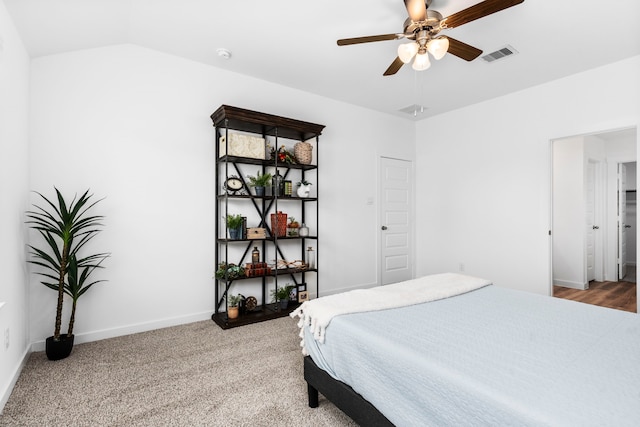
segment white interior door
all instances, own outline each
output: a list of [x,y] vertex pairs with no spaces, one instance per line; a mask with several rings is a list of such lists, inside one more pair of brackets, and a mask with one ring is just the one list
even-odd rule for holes
[[623,163],[619,163],[618,166],[618,280],[622,280],[626,275],[627,261],[626,263],[627,255],[627,234],[626,213],[626,190],[627,186],[626,179],[626,168]]
[[414,231],[411,219],[412,203],[413,164],[409,161],[380,157],[380,203],[381,281],[382,285],[408,280],[412,278],[412,252]]

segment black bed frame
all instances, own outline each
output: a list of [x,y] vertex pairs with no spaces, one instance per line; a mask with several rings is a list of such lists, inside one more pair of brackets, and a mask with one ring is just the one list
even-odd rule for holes
[[309,407],[314,408],[318,407],[319,403],[318,392],[323,395],[357,423],[361,426],[394,426],[391,422],[370,403],[357,393],[348,385],[331,377],[328,373],[318,367],[308,355],[304,359],[304,378],[307,383],[308,393],[308,401]]

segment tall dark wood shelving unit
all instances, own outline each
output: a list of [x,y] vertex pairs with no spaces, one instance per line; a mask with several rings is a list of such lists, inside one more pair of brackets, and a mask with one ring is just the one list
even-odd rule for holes
[[[316,253],[318,246],[318,198],[283,197],[276,195],[255,196],[249,191],[247,183],[240,173],[239,165],[257,165],[263,174],[267,171],[280,172],[286,178],[290,172],[301,180],[305,179],[307,174],[315,172],[314,188],[318,191],[318,167],[319,137],[325,126],[269,114],[252,111],[222,104],[211,116],[215,128],[216,164],[216,207],[218,216],[225,216],[228,212],[230,200],[246,205],[247,209],[254,208],[261,221],[259,227],[267,228],[267,237],[263,239],[247,239],[233,240],[226,238],[226,228],[217,221],[215,226],[216,240],[215,250],[216,268],[222,262],[240,265],[251,261],[251,247],[260,246],[261,254],[266,254],[269,245],[276,255],[276,260],[280,257],[284,258],[282,247],[285,241],[299,246],[300,259],[305,260],[305,249],[309,241],[315,241]],[[267,302],[267,285],[278,287],[284,276],[293,283],[298,293],[302,291],[309,291],[310,282],[315,282],[316,296],[319,292],[318,269],[273,269],[269,275],[231,279],[227,278],[215,278],[215,310],[211,319],[225,329],[286,316],[300,304],[294,302],[286,309],[281,309],[275,304]],[[304,141],[315,140],[316,164],[290,164],[278,162],[278,158],[265,160],[227,155],[220,156],[220,138],[224,135],[227,146],[225,152],[229,153],[229,131],[237,131],[271,139],[275,147],[279,147],[282,140]],[[281,204],[300,203],[301,223],[307,220],[311,209],[315,210],[315,234],[304,237],[277,237],[270,231],[269,215],[280,210]],[[235,281],[245,281],[259,292],[259,305],[255,310],[241,314],[237,319],[228,319],[226,312],[226,297]],[[239,177],[243,182],[246,194],[230,194],[223,188],[224,180],[233,175]],[[233,244],[242,254],[238,259],[229,259],[229,248]]]

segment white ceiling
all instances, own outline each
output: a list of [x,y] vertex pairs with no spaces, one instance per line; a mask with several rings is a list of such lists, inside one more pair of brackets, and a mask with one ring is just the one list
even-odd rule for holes
[[[633,0],[598,1],[594,0],[526,0],[521,4],[443,33],[490,53],[508,44],[520,52],[505,60],[488,63],[479,58],[470,63],[448,54],[425,71],[416,72],[406,65],[394,76],[383,77],[383,73],[396,56],[396,47],[403,41],[389,41],[338,47],[336,39],[402,32],[407,13],[402,0],[328,0],[311,2],[303,0],[234,0],[3,0],[32,57],[123,43],[132,43],[349,103],[415,120],[431,116],[640,54],[640,2]],[[478,2],[474,0],[433,0],[430,8],[448,16]],[[398,111],[413,104],[424,105],[425,111],[416,116]],[[215,53],[219,47],[232,51],[232,59],[224,60]]]

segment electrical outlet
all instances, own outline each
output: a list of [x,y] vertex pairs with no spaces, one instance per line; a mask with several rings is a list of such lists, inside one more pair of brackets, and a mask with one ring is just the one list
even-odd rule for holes
[[6,351],[9,347],[10,343],[10,330],[8,327],[5,329],[4,336],[4,345]]

